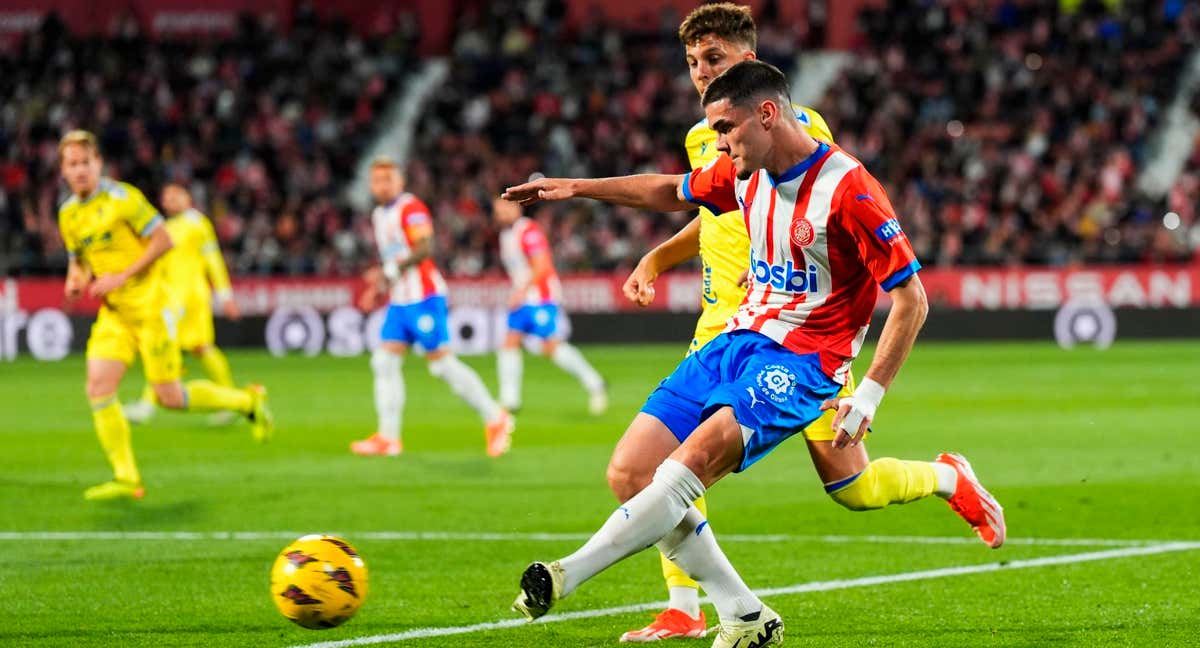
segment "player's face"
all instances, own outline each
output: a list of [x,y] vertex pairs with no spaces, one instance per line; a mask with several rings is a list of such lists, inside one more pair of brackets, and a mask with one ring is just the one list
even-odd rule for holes
[[375,201],[379,204],[389,204],[398,198],[403,189],[402,178],[397,168],[386,166],[380,166],[372,169],[369,179],[370,191]]
[[185,190],[178,186],[174,185],[169,185],[162,190],[161,201],[164,211],[169,215],[175,215],[184,211],[190,207],[190,198]]
[[69,144],[63,150],[61,156],[60,170],[71,191],[80,196],[85,196],[95,191],[98,186],[102,168],[102,162],[98,153],[90,147],[79,144]]
[[745,180],[763,166],[766,155],[770,148],[770,138],[755,110],[750,107],[735,107],[727,98],[706,105],[706,115],[709,126],[718,134],[717,149],[730,156],[739,179]]
[[685,47],[685,51],[690,77],[699,94],[703,95],[709,83],[731,66],[739,62],[755,58],[755,53],[741,45],[729,41],[713,34],[706,34]]

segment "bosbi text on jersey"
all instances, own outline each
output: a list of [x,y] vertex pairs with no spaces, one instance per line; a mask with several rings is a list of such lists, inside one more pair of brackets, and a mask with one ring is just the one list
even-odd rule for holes
[[809,262],[806,268],[797,268],[791,259],[787,260],[784,265],[770,264],[758,258],[753,249],[751,249],[750,258],[750,266],[753,272],[753,280],[757,283],[767,284],[776,289],[792,292],[805,292],[814,294],[819,292],[818,266]]

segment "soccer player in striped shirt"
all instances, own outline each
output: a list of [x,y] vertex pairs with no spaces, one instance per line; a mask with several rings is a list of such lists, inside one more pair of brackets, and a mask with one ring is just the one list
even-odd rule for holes
[[[643,307],[653,301],[653,283],[659,274],[698,255],[701,262],[701,311],[688,352],[693,354],[718,336],[736,311],[746,291],[738,282],[748,266],[749,238],[739,212],[722,214],[702,206],[697,217],[679,232],[643,257],[624,285],[625,295]],[[735,63],[756,58],[757,32],[750,7],[727,2],[700,5],[683,20],[678,31],[692,82],[700,96],[711,81]],[[644,627],[626,632],[619,638],[623,642],[644,642],[705,636],[708,623],[699,603],[698,584],[663,555],[660,560],[669,595],[668,607]],[[718,157],[717,134],[703,118],[688,131],[684,144],[692,170],[700,168]],[[817,140],[834,143],[833,136],[821,115],[810,107],[792,105],[795,116],[804,131]],[[827,412],[801,431],[807,442],[819,444],[834,439],[832,426],[833,412]],[[849,396],[854,391],[854,376],[849,374],[840,396]],[[706,497],[696,501],[697,508],[707,515]]]
[[486,453],[496,458],[509,450],[514,423],[511,415],[494,400],[476,372],[453,355],[449,348],[447,288],[431,257],[433,226],[429,209],[418,198],[404,190],[404,179],[397,162],[386,156],[372,161],[369,178],[370,190],[377,203],[372,215],[375,237],[382,266],[369,272],[368,289],[360,299],[360,306],[369,310],[386,284],[390,300],[382,330],[382,342],[371,358],[378,423],[377,431],[369,437],[351,443],[354,454],[396,456],[402,452],[400,434],[401,418],[405,400],[405,387],[401,370],[403,357],[414,344],[423,350],[430,373],[443,381],[481,417],[485,424]]
[[[632,478],[610,480],[622,504],[587,543],[574,553],[554,562],[535,562],[525,570],[514,608],[531,619],[545,614],[555,602],[604,569],[652,543],[702,585],[716,606],[721,625],[713,648],[757,648],[782,642],[783,620],[753,594],[722,553],[704,516],[692,503],[728,473],[744,471],[830,408],[836,410],[830,453],[854,456],[885,394],[910,351],[929,310],[916,259],[882,186],[850,155],[805,133],[792,114],[786,77],[771,65],[747,60],[731,67],[707,87],[702,102],[723,156],[685,176],[645,175],[594,180],[544,179],[508,189],[503,196],[523,204],[581,196],[654,211],[683,211],[693,204],[710,205],[716,214],[739,210],[751,240],[749,290],[723,334],[684,361],[653,392],[617,447],[638,439],[643,453]],[[899,461],[904,480],[891,496],[904,503],[939,492],[989,546],[1000,547],[1006,534],[1002,509],[960,455],[942,453],[933,466]],[[862,346],[880,287],[889,292],[893,302],[871,364],[855,395],[838,398],[853,359]],[[872,478],[865,469],[831,485],[838,490]],[[879,496],[872,485],[863,495]]]
[[501,260],[513,285],[507,319],[507,332],[498,356],[501,404],[512,413],[518,410],[521,403],[523,365],[521,343],[526,336],[540,340],[542,354],[579,381],[587,392],[589,413],[598,416],[607,409],[607,391],[602,378],[577,348],[562,339],[558,324],[562,288],[553,264],[547,239],[536,222],[524,216],[520,205],[497,198],[493,203],[493,217],[502,228],[499,237]]

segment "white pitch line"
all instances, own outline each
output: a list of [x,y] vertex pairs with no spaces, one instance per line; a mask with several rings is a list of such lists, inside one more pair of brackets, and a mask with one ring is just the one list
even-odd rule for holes
[[[0,541],[81,541],[104,540],[176,541],[237,540],[290,540],[307,534],[299,531],[32,531],[28,532],[0,532]],[[366,531],[362,532],[333,532],[338,535],[358,541],[460,541],[483,542],[547,542],[584,541],[591,536],[585,533],[508,533],[421,531]],[[727,542],[767,543],[821,543],[840,544],[853,543],[886,544],[977,545],[979,541],[971,536],[854,535],[751,534],[721,534],[720,541]],[[1120,547],[1165,544],[1177,540],[1010,537],[1005,542],[1011,546],[1105,546]]]
[[[1200,550],[1200,542],[1173,542],[1151,546],[1133,547],[994,563],[977,564],[850,579],[811,582],[782,587],[756,590],[757,596],[768,597],[845,589],[983,573],[1098,561],[1183,551]],[[443,636],[458,635],[493,630],[514,628],[526,625],[524,619],[511,619],[502,621],[481,623],[466,626],[418,628],[403,632],[299,645],[291,648],[345,648]],[[550,615],[542,618],[536,623],[552,623],[578,619],[593,618],[660,609],[666,605],[665,601]],[[705,598],[700,601],[707,604],[709,599]]]

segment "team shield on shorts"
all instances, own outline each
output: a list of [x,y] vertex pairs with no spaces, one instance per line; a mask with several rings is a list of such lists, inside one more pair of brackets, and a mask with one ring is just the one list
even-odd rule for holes
[[664,380],[649,397],[641,411],[656,417],[666,425],[682,444],[700,424],[722,406],[731,406],[743,433],[744,457],[735,472],[741,472],[771,452],[774,448],[821,416],[820,405],[827,399],[834,398],[842,387],[823,372],[820,359],[817,353],[797,354],[758,332],[740,330],[720,335],[700,350],[686,357],[671,375]]
[[417,303],[400,305],[392,304],[387,309],[380,338],[385,342],[400,342],[411,345],[417,345],[427,352],[434,351],[449,343],[448,322],[448,309],[445,296],[435,295]]
[[509,330],[544,339],[556,337],[558,332],[558,305],[551,303],[536,305],[525,305],[509,312],[507,319],[507,326]]

